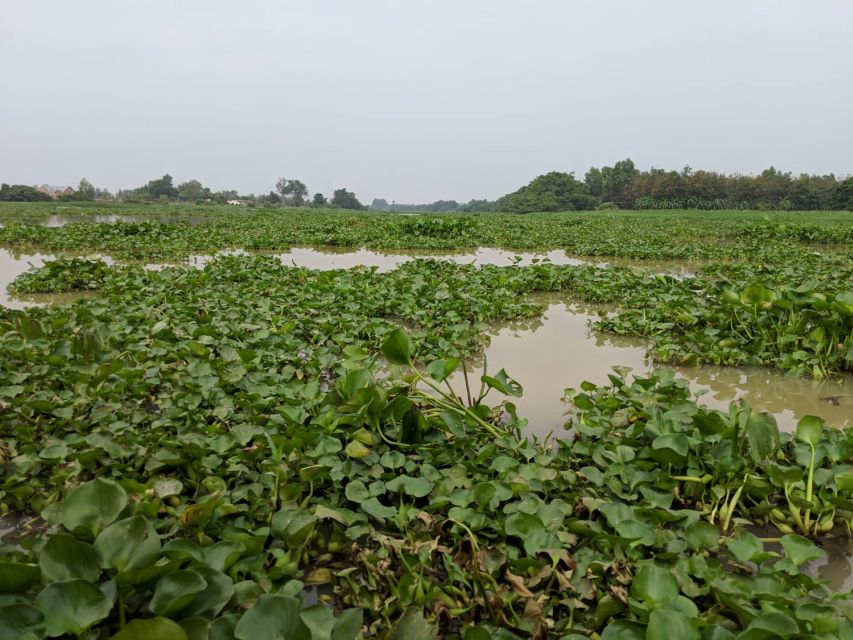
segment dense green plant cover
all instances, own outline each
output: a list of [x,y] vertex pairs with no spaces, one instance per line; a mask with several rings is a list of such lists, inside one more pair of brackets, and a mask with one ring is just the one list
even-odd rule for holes
[[[185,268],[156,273],[132,266],[110,267],[96,260],[65,259],[24,274],[13,283],[11,290],[22,293],[92,289],[103,285],[114,306],[147,304],[136,290],[161,290],[166,299],[180,295],[219,298],[234,277],[242,288],[229,291],[229,302],[237,291],[245,295],[240,307],[250,305],[259,291],[298,306],[303,314],[320,314],[335,326],[350,321],[353,336],[380,335],[388,319],[401,319],[423,330],[432,355],[468,356],[484,345],[484,324],[468,324],[537,316],[541,307],[525,302],[518,294],[561,291],[584,301],[612,303],[616,312],[593,323],[595,328],[615,333],[649,338],[649,352],[659,361],[685,364],[698,361],[730,365],[766,365],[797,375],[822,377],[853,368],[853,263],[842,256],[811,255],[784,268],[766,266],[712,265],[695,277],[684,279],[648,274],[636,269],[540,264],[527,267],[468,266],[416,260],[386,274],[367,269],[321,274],[285,267],[272,258],[221,258],[202,272]],[[359,295],[326,300],[326,291],[359,291]],[[178,278],[182,289],[172,291]]]
[[[174,260],[190,255],[228,249],[270,251],[305,245],[383,249],[472,250],[481,247],[500,247],[519,250],[562,249],[576,255],[629,257],[645,259],[717,259],[780,263],[795,260],[818,247],[850,249],[853,238],[853,220],[847,212],[767,213],[732,211],[695,212],[679,211],[647,212],[606,211],[517,215],[488,213],[406,216],[390,213],[290,209],[234,211],[233,207],[130,205],[71,207],[34,203],[0,203],[0,246],[51,252],[101,252],[123,259]],[[151,220],[134,219],[113,223],[85,224],[81,222],[53,228],[24,223],[48,219],[50,215],[64,215],[84,221],[92,215],[150,216]]]
[[[67,496],[41,510],[48,529],[19,548],[3,547],[0,625],[35,638],[73,633],[82,637],[251,638],[351,638],[363,630],[375,637],[448,637],[657,638],[665,629],[676,638],[849,637],[853,610],[849,596],[833,595],[800,567],[824,554],[808,537],[849,534],[853,505],[853,432],[826,429],[818,418],[803,418],[795,436],[780,434],[772,419],[741,404],[724,413],[696,406],[686,385],[665,370],[631,381],[616,372],[607,388],[587,384],[571,396],[577,410],[574,440],[551,444],[525,441],[511,402],[491,408],[482,401],[489,388],[516,397],[522,390],[504,371],[484,377],[477,399],[464,403],[439,385],[460,365],[458,360],[415,361],[417,348],[401,330],[393,330],[381,345],[386,360],[401,367],[401,377],[378,383],[355,351],[327,394],[305,382],[299,405],[272,391],[237,415],[233,407],[148,411],[150,425],[105,417],[89,429],[36,416],[54,444],[34,447],[22,438],[5,438],[9,466],[22,480],[46,466],[54,469],[53,483]],[[336,620],[325,607],[306,607],[296,592],[311,584],[327,585],[329,603],[342,611]],[[121,397],[115,387],[100,394]],[[765,526],[764,539],[751,526]]]
[[[451,391],[443,382],[485,344],[488,323],[539,315],[526,293],[557,290],[587,301],[616,303],[619,311],[596,326],[650,338],[650,349],[661,358],[761,363],[812,376],[850,369],[852,265],[844,248],[825,255],[795,243],[837,244],[843,223],[790,224],[772,231],[753,219],[730,229],[764,258],[751,264],[712,264],[696,277],[682,280],[631,269],[580,266],[476,267],[417,260],[385,274],[372,269],[320,272],[286,267],[273,257],[221,256],[200,271],[186,266],[148,272],[140,266],[65,259],[24,275],[12,285],[18,292],[96,289],[98,296],[60,307],[0,312],[0,510],[42,515],[46,527],[18,545],[0,545],[0,637],[76,634],[88,638],[347,638],[351,637],[568,638],[846,638],[853,632],[850,596],[831,593],[803,568],[821,556],[820,541],[850,534],[853,505],[853,430],[831,430],[815,417],[803,418],[795,434],[780,434],[772,419],[741,404],[719,413],[695,404],[687,385],[665,370],[632,380],[615,371],[608,386],[585,385],[567,395],[575,408],[571,439],[548,443],[524,439],[524,421],[511,402],[522,390],[506,371],[490,371]],[[477,217],[470,229],[452,222],[422,222],[425,243],[494,228]],[[321,584],[325,606],[308,606],[302,588]],[[166,239],[175,225],[157,225],[165,234],[143,250],[173,250]],[[483,395],[491,390],[508,398],[495,406]]]
[[36,270],[31,270],[21,276],[8,287],[9,293],[56,293],[76,291],[97,290],[103,285],[106,278],[112,273],[108,265],[102,259],[68,258],[49,261],[42,267]]

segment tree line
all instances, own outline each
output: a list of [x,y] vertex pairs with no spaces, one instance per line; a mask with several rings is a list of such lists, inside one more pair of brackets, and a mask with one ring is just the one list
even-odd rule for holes
[[4,182],[0,187],[0,201],[49,201],[53,200],[82,202],[109,201],[137,202],[142,203],[157,202],[161,203],[180,202],[201,204],[212,203],[216,204],[235,203],[248,206],[274,207],[278,206],[349,209],[358,210],[368,209],[357,198],[353,192],[343,188],[334,190],[330,199],[318,192],[314,194],[310,201],[306,200],[308,190],[304,183],[295,179],[278,178],[274,189],[265,195],[256,196],[252,194],[242,195],[234,190],[213,191],[197,180],[193,179],[176,185],[171,175],[167,174],[135,189],[118,191],[114,194],[104,189],[95,188],[86,178],[82,179],[77,188],[55,196],[30,185],[11,185]]
[[[840,179],[832,175],[790,174],[771,167],[756,175],[724,174],[716,171],[694,170],[688,166],[679,171],[658,169],[638,170],[629,158],[608,166],[589,168],[582,181],[570,173],[555,171],[539,176],[526,185],[496,200],[474,199],[466,203],[446,199],[424,204],[400,204],[379,198],[373,200],[370,209],[380,211],[415,212],[472,212],[499,211],[516,213],[605,209],[690,209],[819,210],[853,210],[853,176]],[[115,194],[96,188],[84,178],[75,190],[59,195],[57,199],[74,201],[119,200],[130,202],[158,202],[235,203],[250,206],[276,207],[281,206],[367,210],[353,192],[343,188],[334,190],[330,198],[318,192],[309,199],[309,190],[301,180],[280,177],[267,195],[241,195],[235,190],[214,191],[194,179],[176,185],[169,174],[131,190],[120,190]],[[15,201],[52,200],[51,196],[31,186],[3,184],[0,188],[0,200]]]

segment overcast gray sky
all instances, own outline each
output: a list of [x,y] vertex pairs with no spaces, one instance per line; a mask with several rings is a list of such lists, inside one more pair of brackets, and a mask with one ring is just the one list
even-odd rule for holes
[[82,176],[109,189],[134,187],[168,172],[179,182],[195,177],[212,188],[267,193],[278,175],[302,179],[313,193],[346,186],[368,203],[374,196],[404,202],[497,197],[550,170],[575,171],[581,178],[588,167],[631,157],[640,168],[690,166],[751,174],[771,165],[795,172],[853,174],[853,0],[627,0],[263,1],[0,0],[0,180],[12,183],[76,184]]

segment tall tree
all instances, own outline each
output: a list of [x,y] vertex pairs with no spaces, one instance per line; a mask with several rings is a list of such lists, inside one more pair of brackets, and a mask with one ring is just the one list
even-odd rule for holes
[[284,203],[291,206],[303,206],[305,203],[305,199],[308,193],[308,189],[304,183],[296,179],[287,179],[281,176],[276,183],[276,190],[281,196]]
[[331,206],[337,208],[359,210],[364,210],[365,206],[360,203],[353,192],[349,191],[343,188],[334,191],[333,197],[331,201]]

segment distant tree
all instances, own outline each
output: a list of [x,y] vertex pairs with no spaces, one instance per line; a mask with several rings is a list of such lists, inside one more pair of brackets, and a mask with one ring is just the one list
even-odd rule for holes
[[580,209],[593,209],[597,201],[587,191],[586,185],[575,178],[573,174],[560,172],[550,172],[535,179],[517,191],[504,197],[499,205],[504,210],[519,213],[524,213],[538,211],[562,211]]
[[853,176],[851,176],[839,183],[835,189],[834,198],[834,208],[845,210],[853,210]]
[[328,200],[322,193],[318,192],[313,195],[311,204],[315,207],[322,207],[328,205]]
[[388,211],[390,208],[388,202],[384,199],[375,198],[370,205],[370,209],[378,211]]
[[275,191],[270,191],[269,194],[258,197],[258,202],[265,206],[278,206],[281,202],[281,198]]
[[585,174],[584,182],[589,194],[605,202],[614,202],[625,208],[630,208],[631,203],[628,193],[633,180],[639,173],[632,160],[626,159],[616,162],[612,167],[604,166],[600,169],[593,167]]
[[331,202],[331,206],[337,208],[359,210],[364,210],[366,207],[359,202],[354,193],[343,188],[335,190]]
[[473,199],[467,203],[460,206],[460,210],[466,212],[491,212],[497,210],[497,201],[491,201],[484,199],[479,200]]
[[168,174],[166,174],[160,178],[150,181],[143,186],[132,191],[130,195],[132,199],[141,199],[166,201],[173,200],[178,198],[178,191],[174,186],[172,177]]
[[71,192],[61,194],[58,199],[64,201],[95,201],[96,189],[86,178],[82,178],[79,183],[77,190],[72,190]]
[[210,198],[211,194],[210,189],[203,186],[198,180],[192,179],[177,186],[178,196],[181,200],[194,202],[194,201],[202,199]]
[[79,194],[79,200],[94,201],[95,197],[96,189],[86,178],[82,178],[79,183],[78,188],[76,193]]
[[287,179],[280,177],[276,183],[276,190],[281,196],[282,201],[289,206],[303,206],[305,203],[305,199],[308,193],[308,190],[305,184],[299,180],[293,179]]
[[0,201],[26,202],[29,201],[49,201],[53,199],[50,196],[30,186],[24,185],[11,185],[4,183],[0,189]]

